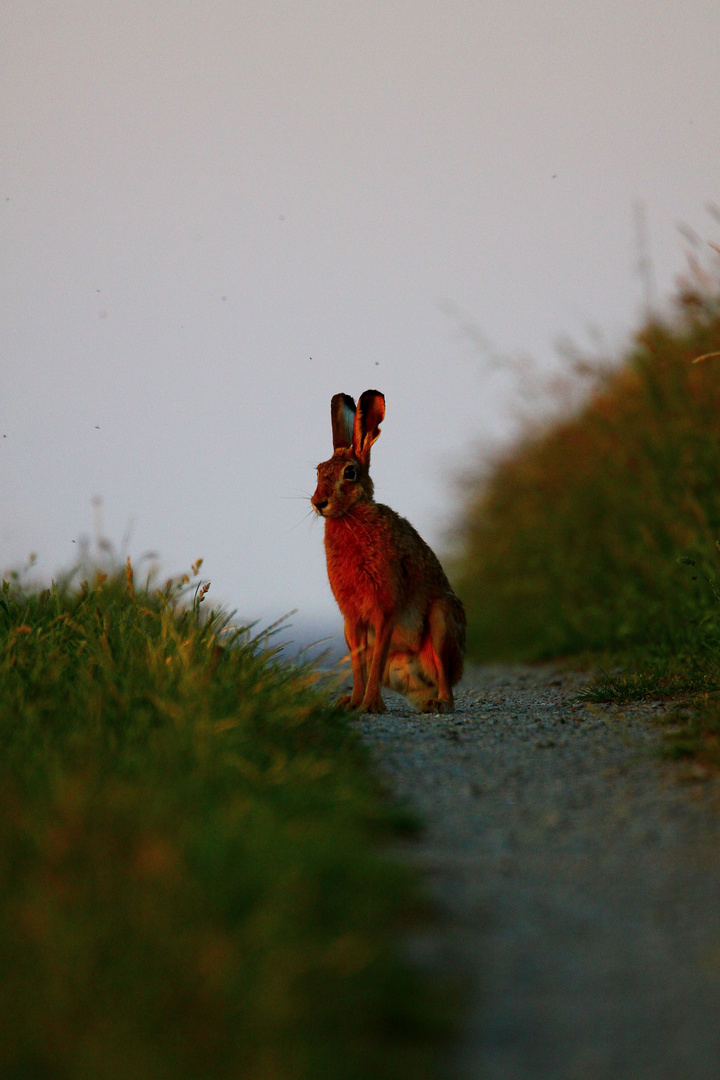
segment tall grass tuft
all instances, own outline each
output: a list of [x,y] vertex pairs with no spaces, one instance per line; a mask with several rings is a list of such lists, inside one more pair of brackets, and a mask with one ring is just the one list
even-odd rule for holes
[[469,649],[476,658],[536,659],[587,651],[625,654],[639,649],[644,656],[672,657],[692,663],[714,663],[720,656],[720,606],[718,602],[720,515],[720,292],[718,276],[696,275],[697,280],[682,285],[668,319],[647,319],[621,360],[598,378],[593,393],[574,414],[523,438],[489,472],[472,480],[460,529],[462,552],[458,568],[458,587],[467,607]]
[[0,605],[0,1075],[38,1080],[232,1078],[247,1080],[360,1080],[430,1075],[429,1050],[442,1027],[437,1000],[399,955],[397,938],[421,912],[407,873],[380,855],[379,841],[395,836],[399,823],[371,776],[364,751],[343,714],[333,710],[308,669],[290,666],[215,611],[200,618],[206,588],[187,576],[160,589],[137,588],[129,562],[125,573],[101,574],[77,587],[66,582],[40,592],[4,581]]

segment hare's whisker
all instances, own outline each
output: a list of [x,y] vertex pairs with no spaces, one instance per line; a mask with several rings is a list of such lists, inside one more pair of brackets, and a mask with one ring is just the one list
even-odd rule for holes
[[315,525],[313,519],[317,517],[314,510],[311,508],[292,526],[286,530],[286,534],[294,531],[301,526],[304,522],[311,521],[311,526]]

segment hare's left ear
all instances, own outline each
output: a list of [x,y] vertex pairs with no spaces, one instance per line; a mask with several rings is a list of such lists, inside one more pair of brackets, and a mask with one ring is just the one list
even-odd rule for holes
[[370,448],[380,435],[380,423],[384,420],[385,412],[385,402],[384,395],[376,390],[367,390],[361,396],[355,412],[354,421],[352,446],[356,457],[365,464],[369,462]]
[[335,394],[331,400],[331,416],[333,443],[333,449],[350,447],[353,442],[353,431],[355,412],[355,400],[347,394]]

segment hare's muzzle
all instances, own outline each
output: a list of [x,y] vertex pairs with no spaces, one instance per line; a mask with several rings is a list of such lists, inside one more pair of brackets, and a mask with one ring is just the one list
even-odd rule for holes
[[335,500],[335,494],[336,470],[333,466],[333,460],[318,466],[318,481],[314,493],[311,498],[311,505],[319,516],[325,516],[329,513],[333,513],[333,504]]

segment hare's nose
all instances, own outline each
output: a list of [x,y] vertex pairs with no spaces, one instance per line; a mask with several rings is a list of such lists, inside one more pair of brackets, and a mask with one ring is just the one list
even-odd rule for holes
[[311,500],[314,507],[318,513],[322,514],[323,511],[328,504],[328,499],[318,500],[314,499]]

